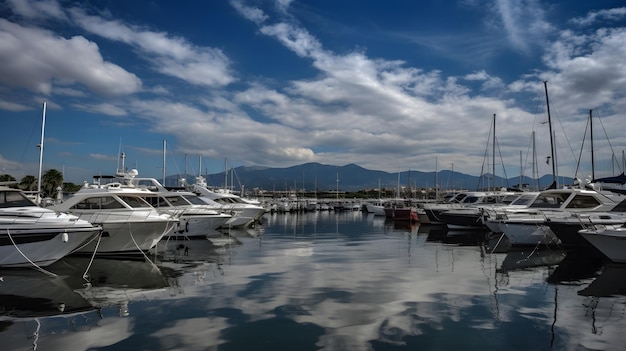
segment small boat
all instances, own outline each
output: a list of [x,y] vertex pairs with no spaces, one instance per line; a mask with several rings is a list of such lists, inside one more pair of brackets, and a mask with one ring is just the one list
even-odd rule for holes
[[80,219],[76,216],[40,207],[30,200],[26,196],[21,190],[0,186],[0,267],[27,267],[35,265],[42,266],[48,266],[67,255],[85,243],[95,238],[101,231],[101,227],[92,225],[90,222]]
[[196,182],[193,186],[192,191],[198,194],[199,198],[207,204],[221,206],[222,211],[231,214],[232,218],[227,221],[222,227],[245,227],[250,226],[257,222],[266,213],[266,209],[259,204],[255,204],[245,200],[239,196],[226,191],[213,191],[209,189],[203,177],[198,175]]
[[418,222],[418,216],[415,208],[413,207],[395,207],[393,210],[394,221],[408,221],[414,223]]
[[465,197],[461,207],[441,212],[440,216],[445,225],[450,229],[471,229],[484,228],[483,218],[483,214],[486,209],[490,209],[508,205],[518,197],[520,193],[501,191],[497,192],[474,192]]
[[382,201],[378,200],[374,200],[376,201],[367,201],[363,203],[364,206],[367,213],[371,213],[375,216],[385,216],[385,207]]
[[622,226],[608,225],[601,225],[594,228],[580,230],[579,234],[611,261],[619,263],[626,263],[626,227]]

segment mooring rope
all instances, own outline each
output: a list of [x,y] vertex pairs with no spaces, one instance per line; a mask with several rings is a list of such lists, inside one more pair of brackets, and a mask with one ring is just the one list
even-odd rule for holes
[[15,242],[10,232],[9,228],[7,228],[7,234],[12,243],[18,252],[30,263],[39,271],[52,277],[57,277],[57,275],[42,268],[27,257],[20,249]]
[[94,260],[101,241],[102,235],[102,231],[101,231],[98,236],[98,240],[94,249],[92,256],[88,265],[85,271],[82,276],[82,278],[90,284],[90,282],[87,278],[88,276],[88,272]]
[[[132,233],[131,227],[131,223],[128,223],[129,227],[129,233],[131,238],[137,249],[141,252],[144,257],[155,269],[159,270],[159,269],[156,265],[145,253],[139,246],[136,241]],[[166,226],[167,228],[167,223]]]

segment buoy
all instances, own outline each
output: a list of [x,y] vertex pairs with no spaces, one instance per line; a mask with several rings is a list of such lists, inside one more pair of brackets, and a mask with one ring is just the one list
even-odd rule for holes
[[67,243],[69,239],[68,232],[67,234],[66,232],[62,234],[62,241],[65,243]]

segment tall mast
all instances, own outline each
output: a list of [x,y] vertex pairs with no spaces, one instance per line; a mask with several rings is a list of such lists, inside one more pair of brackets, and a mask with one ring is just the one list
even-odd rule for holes
[[452,163],[451,166],[451,186],[453,190],[455,189],[454,180],[454,163]]
[[41,200],[41,193],[42,171],[42,165],[44,145],[44,132],[45,128],[46,110],[47,103],[44,100],[43,105],[42,123],[41,134],[40,144],[38,145],[40,150],[39,157],[38,181],[36,200],[37,204],[40,204]]
[[438,192],[438,168],[437,161],[437,157],[436,155],[435,162],[435,200],[438,200],[439,195]]
[[546,99],[547,110],[549,129],[550,135],[551,151],[552,167],[553,183],[556,183],[557,180],[556,175],[556,165],[554,145],[552,126],[549,102],[547,83],[547,81],[544,81],[544,87]]
[[589,112],[590,130],[591,155],[591,159],[592,175],[592,180],[595,180],[595,173],[594,154],[593,135],[593,128],[592,115],[592,111],[590,108]]
[[163,174],[162,172],[163,186],[167,185],[166,184],[166,139],[164,139],[163,142]]
[[532,131],[532,149],[533,153],[532,158],[532,176],[535,180],[535,184],[537,191],[539,188],[539,178],[537,166],[537,155],[536,148],[535,131]]
[[523,189],[522,188],[523,178],[523,164],[522,155],[522,151],[519,152],[520,158],[520,175],[519,186],[519,190]]
[[493,133],[492,154],[492,180],[493,190],[495,191],[496,186],[495,185],[495,169],[496,139],[496,114],[494,114],[493,117]]
[[228,171],[227,164],[227,160],[225,157],[224,164],[225,176],[224,185],[224,189],[227,189],[228,187]]

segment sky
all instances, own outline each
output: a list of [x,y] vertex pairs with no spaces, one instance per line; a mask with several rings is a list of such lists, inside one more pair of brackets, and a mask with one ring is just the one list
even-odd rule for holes
[[120,165],[120,152],[126,153],[125,167],[138,169],[140,176],[161,178],[165,164],[166,174],[218,173],[236,166],[288,167],[310,162],[341,166],[353,163],[365,168],[390,172],[452,170],[474,175],[492,171],[506,177],[552,174],[552,160],[559,175],[584,179],[592,175],[589,115],[592,111],[595,177],[621,173],[626,142],[626,5],[623,1],[457,0],[417,1],[299,0],[121,1],[0,0],[0,120],[3,126],[0,141],[0,174],[37,176],[44,101],[46,106],[42,168],[62,170],[66,181],[81,183],[99,174],[113,174]]

